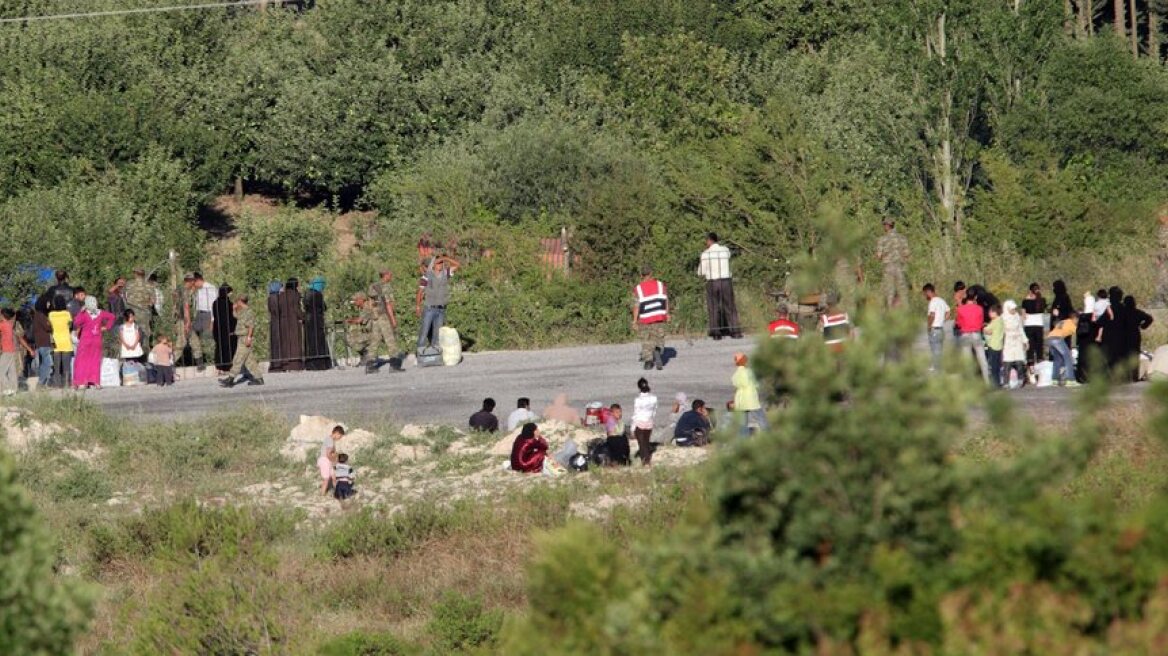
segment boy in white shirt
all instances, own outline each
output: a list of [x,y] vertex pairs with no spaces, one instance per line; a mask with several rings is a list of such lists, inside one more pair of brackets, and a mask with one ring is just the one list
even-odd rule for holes
[[936,371],[940,370],[944,339],[944,329],[945,323],[949,316],[951,309],[945,301],[937,295],[933,283],[928,283],[921,289],[928,303],[927,316],[927,324],[928,338],[931,355],[931,362],[930,371]]
[[530,410],[530,398],[523,397],[518,399],[517,408],[508,416],[507,425],[508,432],[511,432],[527,423],[534,422],[538,419],[537,415]]

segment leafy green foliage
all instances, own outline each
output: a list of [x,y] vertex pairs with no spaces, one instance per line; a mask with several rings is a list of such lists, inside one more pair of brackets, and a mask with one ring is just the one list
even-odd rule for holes
[[252,217],[244,221],[240,231],[242,275],[247,289],[263,289],[271,279],[283,281],[291,277],[305,277],[320,268],[331,249],[333,234],[327,215],[296,212],[286,209],[271,217]]
[[15,654],[42,654],[70,652],[77,637],[86,627],[91,611],[91,602],[87,590],[55,572],[55,555],[53,545],[24,490],[17,482],[15,463],[6,451],[0,450],[0,587],[3,591],[4,603],[0,605],[0,642],[7,652]]
[[428,632],[433,636],[436,648],[442,653],[457,653],[492,645],[501,627],[503,618],[502,613],[497,610],[485,610],[481,599],[465,596],[455,593],[447,593],[434,607],[433,616],[427,628]]

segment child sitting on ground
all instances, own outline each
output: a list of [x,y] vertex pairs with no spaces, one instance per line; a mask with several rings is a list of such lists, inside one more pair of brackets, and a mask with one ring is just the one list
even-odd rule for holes
[[604,424],[606,435],[606,447],[610,465],[627,465],[631,464],[629,433],[626,425],[623,421],[623,411],[621,405],[613,403],[610,407],[608,412],[604,419]]
[[175,381],[174,354],[169,338],[165,336],[161,336],[151,352],[151,357],[156,374],[156,382],[159,387],[173,385]]
[[354,496],[356,492],[353,488],[353,481],[355,477],[355,471],[348,463],[348,454],[342,453],[337,455],[337,463],[334,467],[334,474],[335,484],[334,495],[337,500],[344,500]]

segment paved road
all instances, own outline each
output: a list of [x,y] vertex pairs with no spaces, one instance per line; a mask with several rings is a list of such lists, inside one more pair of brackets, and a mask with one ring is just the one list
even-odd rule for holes
[[[358,370],[270,374],[266,386],[221,389],[213,379],[190,380],[167,389],[136,387],[84,392],[86,396],[113,414],[136,420],[183,420],[244,407],[267,407],[294,420],[300,414],[319,414],[350,422],[416,423],[462,425],[487,395],[499,401],[498,415],[506,416],[519,396],[529,396],[537,413],[559,393],[568,393],[570,403],[579,408],[590,401],[619,402],[629,408],[636,394],[635,381],[644,373],[661,400],[660,419],[664,419],[674,395],[680,391],[720,406],[733,395],[728,381],[733,371],[732,353],[752,347],[748,340],[669,341],[678,352],[662,372],[643,372],[637,362],[638,346],[634,344],[574,347],[539,351],[468,354],[462,365],[368,375]],[[1024,389],[1011,395],[1039,419],[1070,418],[1070,390]],[[1115,399],[1129,404],[1140,399],[1146,387],[1138,385],[1116,389]]]

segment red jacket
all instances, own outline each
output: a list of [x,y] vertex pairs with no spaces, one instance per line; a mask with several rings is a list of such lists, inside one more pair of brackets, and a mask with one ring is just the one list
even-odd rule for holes
[[515,439],[511,454],[511,468],[516,471],[528,473],[539,473],[542,469],[543,461],[548,450],[548,444],[543,438],[535,437],[524,437],[520,435]]

